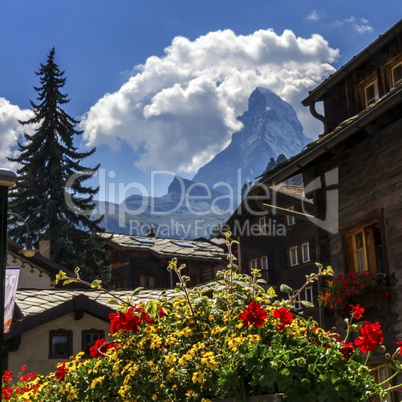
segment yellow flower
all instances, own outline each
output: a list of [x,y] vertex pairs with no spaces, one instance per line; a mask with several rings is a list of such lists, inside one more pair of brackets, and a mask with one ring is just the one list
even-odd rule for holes
[[166,355],[164,356],[165,360],[166,363],[170,365],[173,365],[177,360],[177,353],[172,353],[174,354]]
[[216,360],[213,354],[213,352],[208,352],[204,353],[200,360],[202,364],[206,366],[211,370],[215,370],[219,368],[219,364]]
[[185,328],[181,331],[180,331],[182,336],[186,337],[186,338],[191,336],[192,334],[193,336],[193,332],[191,328],[187,327]]
[[119,389],[118,394],[124,399],[126,398],[126,394],[131,388],[131,386],[129,385],[124,385]]
[[185,354],[179,359],[178,365],[181,366],[186,364],[193,358],[193,354],[189,353]]
[[257,342],[261,341],[261,336],[258,334],[249,334],[247,338],[249,342]]
[[151,349],[155,349],[160,348],[160,347],[162,343],[162,338],[159,336],[155,334],[154,334],[152,338],[152,340],[150,346]]
[[267,292],[268,299],[269,298],[271,299],[277,297],[277,295],[274,289],[275,288],[269,287],[271,288],[268,288],[266,292]]
[[158,399],[157,395],[153,394],[151,398],[152,400],[156,401]]
[[192,398],[190,397],[195,397],[196,394],[195,391],[191,390],[188,390],[185,394],[185,396],[189,397]]
[[194,372],[192,378],[193,383],[197,383],[198,382],[202,384],[205,380],[205,373],[201,372]]
[[232,351],[236,351],[238,350],[238,346],[245,342],[246,338],[245,338],[241,336],[239,337],[233,337],[228,339],[228,344]]
[[173,375],[175,371],[175,370],[176,369],[172,368],[168,371],[168,374],[166,376],[166,380],[169,381],[170,381],[170,380]]
[[213,328],[211,332],[211,335],[215,335],[224,331],[227,329],[227,326],[222,327],[216,326],[218,327]]
[[99,383],[102,383],[105,378],[105,376],[100,376],[102,377],[98,377],[93,380],[91,384],[91,388],[95,388]]

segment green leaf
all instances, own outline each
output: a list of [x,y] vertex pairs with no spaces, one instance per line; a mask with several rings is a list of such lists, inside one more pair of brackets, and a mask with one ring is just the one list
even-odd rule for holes
[[97,289],[101,288],[101,282],[103,281],[99,280],[94,280],[91,284],[91,288],[99,288]]
[[133,291],[132,296],[134,296],[140,294],[140,292],[145,288],[143,287],[139,287],[137,288]]
[[291,293],[293,292],[293,289],[287,285],[286,284],[282,284],[281,286],[280,284],[280,291],[286,293],[290,294]]
[[146,311],[152,315],[156,313],[158,310],[158,304],[159,304],[157,300],[149,300],[146,307]]
[[306,301],[300,301],[300,303],[304,306],[308,308],[313,308],[314,306],[314,304],[310,302]]

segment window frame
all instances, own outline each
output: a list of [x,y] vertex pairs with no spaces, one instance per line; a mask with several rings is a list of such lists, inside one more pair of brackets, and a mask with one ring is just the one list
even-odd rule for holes
[[260,217],[258,220],[259,234],[261,235],[265,235],[267,234],[266,227],[267,225],[266,220],[266,216],[262,216],[264,217]]
[[268,282],[269,280],[269,260],[268,255],[265,255],[260,258],[261,268],[261,270],[262,278]]
[[157,276],[152,274],[150,274],[140,273],[138,278],[139,280],[140,287],[144,287],[146,289],[153,289],[157,288]]
[[85,336],[89,334],[98,334],[99,336],[100,337],[96,339],[104,339],[105,337],[105,331],[92,328],[93,329],[83,330],[81,332],[81,349],[85,354],[86,357],[90,356],[89,355],[89,350],[91,346],[93,346],[96,341],[92,341],[91,345],[87,345],[87,343],[85,340]]
[[[261,270],[264,271],[268,271],[269,267],[269,264],[268,255],[263,255],[265,256],[262,256],[260,260],[261,260]],[[266,262],[266,264],[263,263]],[[266,265],[266,267],[263,266]]]
[[[305,242],[301,244],[302,258],[302,263],[306,263],[311,261],[310,250],[310,242]],[[307,257],[306,259],[305,250],[304,246],[307,246]]]
[[[294,216],[290,215],[288,215],[286,216],[287,220],[287,226],[291,226],[296,224],[296,220]],[[296,210],[295,209],[294,206],[291,206],[286,209],[292,211]]]
[[[393,86],[395,86],[402,82],[402,62],[400,62],[391,68],[391,73]],[[395,74],[394,73],[398,68],[401,69],[401,76],[398,81],[395,78]]]
[[[50,330],[49,333],[49,358],[55,359],[68,358],[73,354],[73,334],[72,330],[68,330],[61,328],[60,328],[56,330]],[[62,336],[60,335],[65,335],[67,340],[65,343],[67,344],[66,351],[66,352],[58,354],[54,352],[53,344],[53,337],[56,336]]]
[[[298,295],[294,303],[295,310],[302,310],[303,308],[307,308],[300,302],[302,301],[306,301],[311,303],[314,304],[314,297],[313,286],[308,286],[310,287],[306,287],[302,293]],[[294,291],[293,294],[294,295],[299,291]],[[302,294],[304,294],[304,298],[302,298]]]
[[[386,274],[387,270],[387,264],[385,248],[386,246],[386,240],[381,221],[377,219],[357,226],[343,233],[345,266],[346,270],[351,272],[360,273],[367,271],[373,274],[382,273]],[[356,237],[361,233],[360,240]]]
[[[251,259],[249,262],[250,269],[258,269],[258,258],[254,258],[256,259]],[[253,264],[254,263],[256,264]],[[253,266],[254,265],[256,266]]]
[[[290,265],[291,267],[296,266],[300,264],[299,255],[299,246],[297,245],[289,248],[289,259]],[[295,250],[295,252],[293,255],[292,251]],[[294,255],[295,259],[293,257]]]
[[[366,85],[365,85],[363,89],[364,93],[364,97],[365,103],[366,108],[370,106],[372,104],[376,102],[379,98],[379,92],[378,81],[379,80],[375,79],[371,81]],[[369,99],[368,100],[367,89],[368,89],[373,86],[374,90],[374,96]]]

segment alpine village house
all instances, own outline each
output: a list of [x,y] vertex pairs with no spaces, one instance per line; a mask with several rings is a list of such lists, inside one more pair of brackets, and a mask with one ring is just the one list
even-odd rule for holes
[[[316,226],[317,260],[325,266],[332,265],[336,276],[352,271],[357,273],[367,271],[385,276],[391,285],[390,295],[384,300],[376,299],[368,292],[365,297],[366,304],[361,305],[366,308],[365,319],[379,321],[384,331],[387,349],[391,354],[395,349],[396,341],[402,339],[402,142],[402,24],[401,20],[311,92],[301,103],[310,108],[312,114],[324,123],[324,131],[317,140],[309,144],[303,151],[263,174],[259,181],[269,186],[283,181],[298,174],[302,174],[306,194],[313,202],[313,213]],[[315,108],[316,102],[323,102],[324,115],[319,115]],[[337,318],[338,331],[344,327],[343,319]],[[392,400],[401,400],[396,392]]]
[[[367,319],[377,319],[383,327],[389,350],[393,350],[396,340],[402,340],[402,215],[402,35],[402,21],[400,21],[311,92],[302,102],[323,123],[324,132],[299,153],[264,173],[258,180],[276,193],[279,208],[300,212],[300,218],[272,207],[272,199],[264,203],[271,206],[257,205],[255,209],[264,212],[261,216],[250,214],[239,217],[236,211],[229,220],[229,227],[235,219],[256,221],[262,230],[266,230],[270,218],[287,229],[288,238],[270,238],[274,243],[269,247],[266,237],[258,239],[240,237],[239,264],[243,270],[258,267],[277,284],[291,280],[296,287],[300,284],[302,274],[310,273],[316,261],[333,267],[336,274],[366,271],[385,274],[392,288],[390,296],[385,300],[367,306]],[[93,290],[73,289],[54,289],[51,282],[58,267],[48,260],[38,256],[30,262],[18,259],[16,252],[9,246],[8,264],[30,267],[21,271],[20,284],[16,297],[14,320],[9,333],[5,334],[4,368],[18,372],[22,364],[27,364],[30,370],[45,373],[54,369],[56,363],[83,349],[100,337],[107,336],[108,330],[107,317],[113,308],[107,305],[108,298]],[[193,262],[197,283],[209,280],[222,261],[219,249],[212,250],[210,261],[205,256],[211,245],[204,241],[179,244],[156,239],[145,241],[117,236],[108,244],[112,250],[113,279],[116,286],[172,287],[172,279],[159,275],[161,265],[181,247],[185,258]],[[288,188],[275,186],[299,174],[303,177],[305,195],[290,193]],[[156,289],[145,292],[139,301],[157,297]],[[323,102],[324,114],[320,115],[316,110],[316,102]],[[307,210],[310,222],[302,221],[301,217]],[[334,316],[340,329],[343,323],[341,318]],[[275,251],[275,241],[282,241],[281,247]],[[152,267],[148,270],[144,261],[152,261]],[[133,277],[131,268],[141,267]],[[400,395],[391,395],[394,401],[401,400]],[[206,262],[208,266],[204,271],[199,268]],[[125,289],[120,296],[133,293]],[[328,322],[332,322],[334,315],[330,312]],[[25,288],[30,283],[34,289]]]

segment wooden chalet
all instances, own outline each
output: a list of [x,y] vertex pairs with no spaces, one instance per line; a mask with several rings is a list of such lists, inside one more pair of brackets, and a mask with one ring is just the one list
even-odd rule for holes
[[[263,277],[270,286],[274,287],[280,298],[287,298],[287,294],[282,294],[279,289],[281,284],[287,284],[296,291],[302,287],[306,280],[306,275],[317,271],[315,238],[316,228],[314,224],[305,217],[311,210],[311,201],[304,196],[304,187],[294,185],[278,185],[263,190],[263,195],[250,195],[245,197],[242,202],[226,223],[239,244],[235,251],[241,272],[250,273],[251,269],[256,268],[260,269]],[[300,303],[296,303],[296,312],[311,316],[320,321],[320,309],[317,303],[318,284],[314,283],[306,288],[299,296],[299,300],[304,300],[314,304],[314,308],[307,308]]]
[[110,261],[112,268],[112,277],[111,284],[114,288],[123,289],[134,289],[138,287],[143,287],[147,289],[164,288],[174,288],[178,280],[174,273],[167,271],[168,264],[173,258],[177,258],[179,264],[186,264],[185,274],[190,277],[189,287],[195,286],[215,279],[217,271],[226,268],[226,255],[223,248],[204,239],[192,240],[182,240],[163,238],[152,236],[144,237],[121,234],[103,233],[107,237],[113,236],[108,243],[110,250]]
[[[310,108],[313,115],[324,123],[324,132],[317,140],[309,144],[302,152],[263,174],[260,178],[263,183],[270,186],[302,172],[307,194],[313,201],[317,227],[317,260],[326,265],[332,265],[336,273],[369,271],[386,275],[393,287],[390,297],[384,301],[375,301],[370,297],[371,303],[366,305],[366,319],[378,320],[382,324],[390,353],[394,350],[396,340],[402,339],[402,241],[402,36],[402,24],[401,20],[311,92],[302,103]],[[316,102],[323,102],[325,115],[318,115],[315,109]]]

